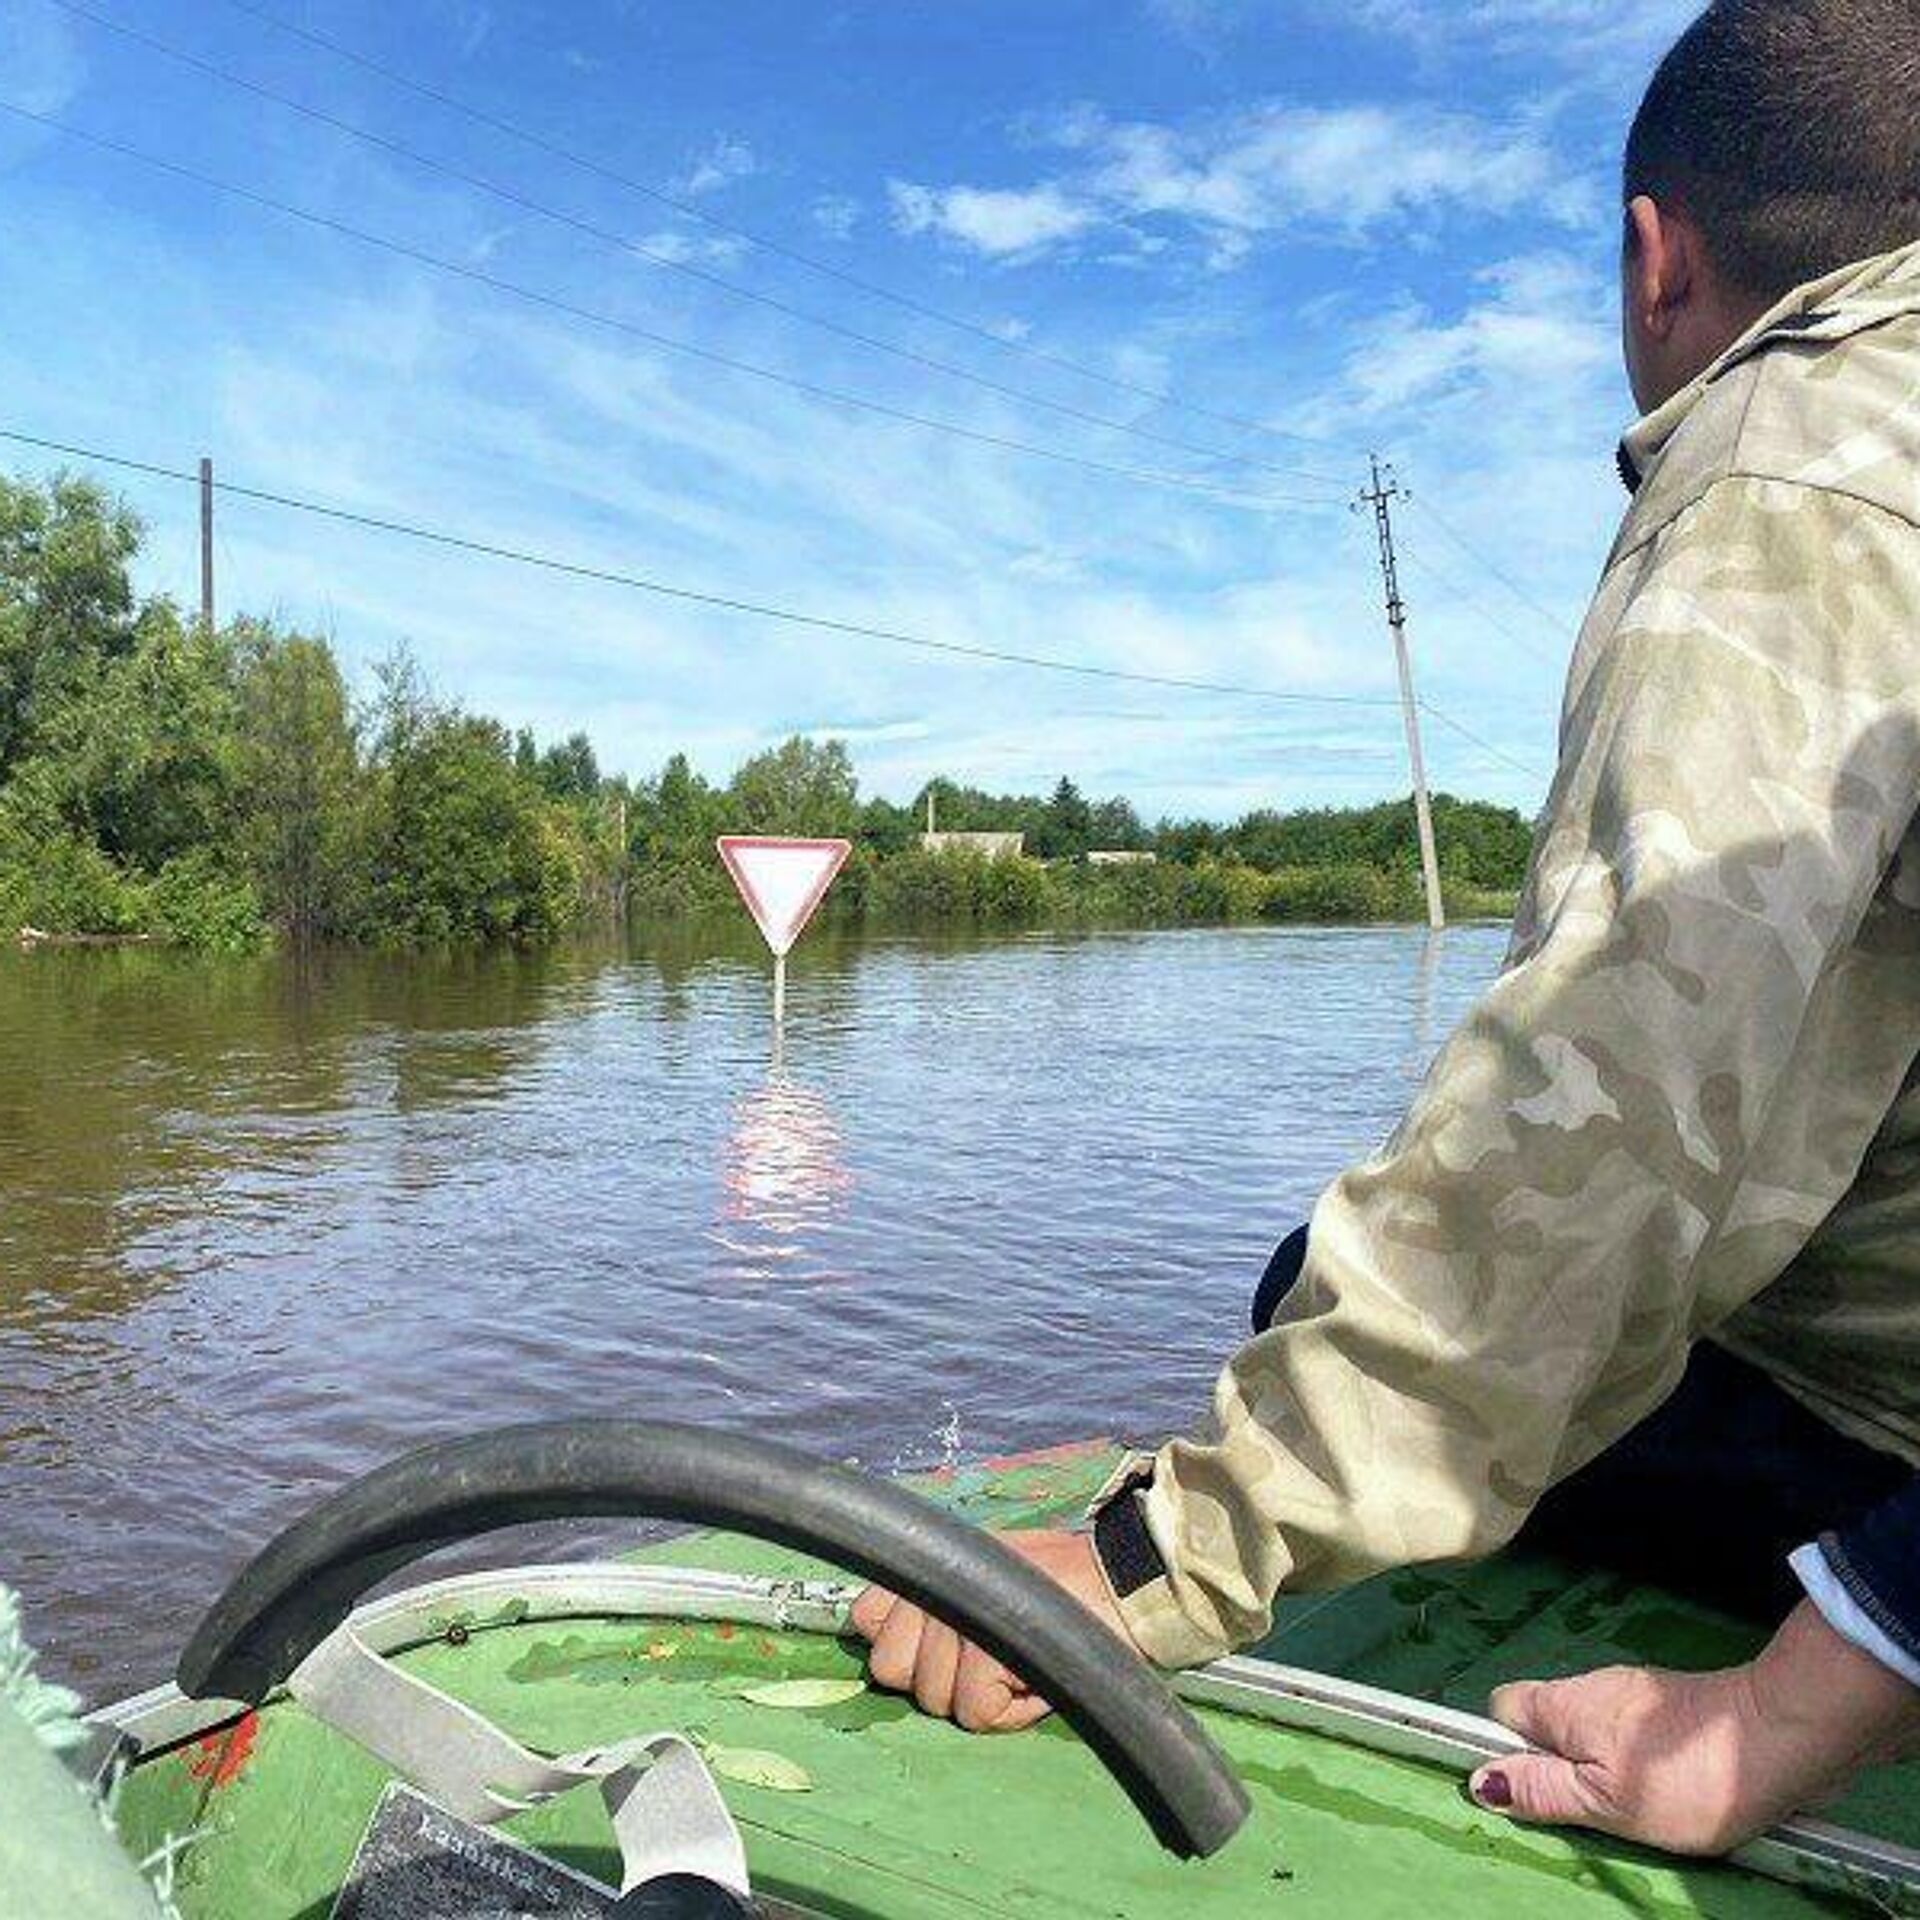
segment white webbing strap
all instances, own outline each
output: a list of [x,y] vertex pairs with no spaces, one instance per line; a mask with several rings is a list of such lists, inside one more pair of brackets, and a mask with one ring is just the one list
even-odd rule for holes
[[371,1651],[350,1629],[341,1628],[315,1649],[288,1680],[288,1692],[314,1716],[365,1748],[451,1813],[487,1825],[588,1783],[598,1783],[620,1847],[623,1893],[669,1873],[686,1873],[716,1881],[744,1897],[750,1893],[743,1845],[731,1816],[698,1751],[679,1733],[657,1733],[552,1758],[526,1748],[479,1713]]

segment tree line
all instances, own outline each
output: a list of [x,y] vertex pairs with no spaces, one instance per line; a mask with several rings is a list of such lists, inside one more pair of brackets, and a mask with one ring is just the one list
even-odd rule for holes
[[[833,910],[893,923],[1410,917],[1419,907],[1411,803],[1146,825],[1126,800],[1088,798],[1067,778],[1045,796],[998,795],[943,779],[929,789],[941,829],[1023,833],[1022,859],[921,849],[927,789],[908,805],[862,794],[844,742],[795,738],[747,760],[726,783],[712,783],[677,753],[650,779],[606,774],[585,734],[546,744],[437,694],[404,651],[389,658],[357,699],[328,639],[243,616],[211,633],[163,597],[140,597],[132,579],[143,530],[129,509],[86,480],[63,477],[43,486],[0,479],[0,926],[75,937],[151,937],[209,949],[330,941],[400,945],[541,940],[631,912],[688,913],[730,902],[712,844],[719,832],[841,834],[856,842]],[[1457,907],[1499,910],[1525,870],[1530,830],[1514,811],[1441,796],[1435,804],[1443,867]],[[1088,865],[1087,854],[1107,850],[1154,854],[1151,865]]]

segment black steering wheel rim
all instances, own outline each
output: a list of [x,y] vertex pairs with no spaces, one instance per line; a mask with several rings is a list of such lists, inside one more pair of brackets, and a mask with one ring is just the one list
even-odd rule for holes
[[413,1561],[466,1538],[537,1520],[634,1516],[724,1526],[820,1556],[904,1595],[1021,1672],[1083,1737],[1169,1849],[1186,1856],[1213,1854],[1242,1826],[1247,1795],[1218,1748],[1146,1664],[1059,1588],[992,1538],[898,1486],[755,1436],[670,1422],[593,1419],[512,1426],[420,1449],[352,1481],[282,1532],[232,1581],[206,1615],[179,1662],[178,1683],[187,1696],[260,1702],[339,1624],[368,1590]]

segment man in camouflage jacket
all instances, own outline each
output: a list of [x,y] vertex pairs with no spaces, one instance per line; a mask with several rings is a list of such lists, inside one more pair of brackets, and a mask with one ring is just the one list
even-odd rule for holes
[[[1272,1322],[1225,1368],[1207,1431],[1133,1464],[1086,1536],[1039,1536],[1028,1551],[1158,1664],[1188,1666],[1260,1640],[1278,1592],[1336,1588],[1392,1567],[1486,1555],[1538,1520],[1592,1549],[1609,1527],[1672,1544],[1693,1528],[1733,1567],[1794,1564],[1808,1595],[1753,1667],[1710,1677],[1620,1673],[1504,1691],[1494,1708],[1548,1752],[1483,1770],[1475,1792],[1521,1817],[1581,1821],[1687,1850],[1723,1849],[1920,1731],[1920,532],[1920,11],[1908,0],[1717,0],[1662,65],[1628,155],[1627,343],[1643,417],[1621,452],[1633,501],[1572,660],[1555,778],[1504,973],[1445,1048],[1393,1138],[1331,1186],[1299,1239]],[[862,1600],[876,1676],[973,1725],[1017,1725],[1041,1710],[1002,1669],[880,1594]],[[1753,1481],[1731,1516],[1659,1508],[1662,1466],[1674,1491],[1718,1429],[1765,1432]],[[1594,1495],[1631,1484],[1637,1512]]]
[[1214,1434],[1163,1449],[1142,1504],[1168,1573],[1123,1607],[1135,1641],[1164,1665],[1191,1665],[1262,1637],[1276,1591],[1336,1587],[1393,1566],[1483,1555],[1510,1539],[1545,1493],[1640,1423],[1678,1385],[1692,1341],[1706,1335],[1751,1360],[1842,1432],[1920,1465],[1920,831],[1920,242],[1799,291],[1633,432],[1624,451],[1639,488],[1574,657],[1556,778],[1504,973],[1442,1052],[1413,1107],[1383,1150],[1336,1180],[1315,1211],[1305,1266],[1275,1325],[1233,1359],[1216,1393]]

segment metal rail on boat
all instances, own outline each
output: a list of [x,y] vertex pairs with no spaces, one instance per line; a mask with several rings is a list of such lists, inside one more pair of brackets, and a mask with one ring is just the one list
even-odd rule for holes
[[[819,1633],[843,1633],[856,1588],[844,1584],[615,1563],[535,1566],[456,1576],[373,1601],[352,1614],[352,1628],[376,1653],[395,1653],[443,1639],[453,1624],[473,1631],[545,1620],[637,1617],[737,1623]],[[1498,1722],[1344,1679],[1238,1655],[1172,1678],[1173,1690],[1187,1702],[1466,1775],[1490,1760],[1525,1752],[1527,1744]],[[1729,1856],[1733,1866],[1790,1886],[1869,1901],[1891,1915],[1920,1915],[1920,1851],[1817,1820],[1797,1819],[1781,1824]],[[240,1703],[188,1699],[170,1684],[125,1700],[95,1716],[127,1733],[149,1754],[202,1735],[246,1711]]]

